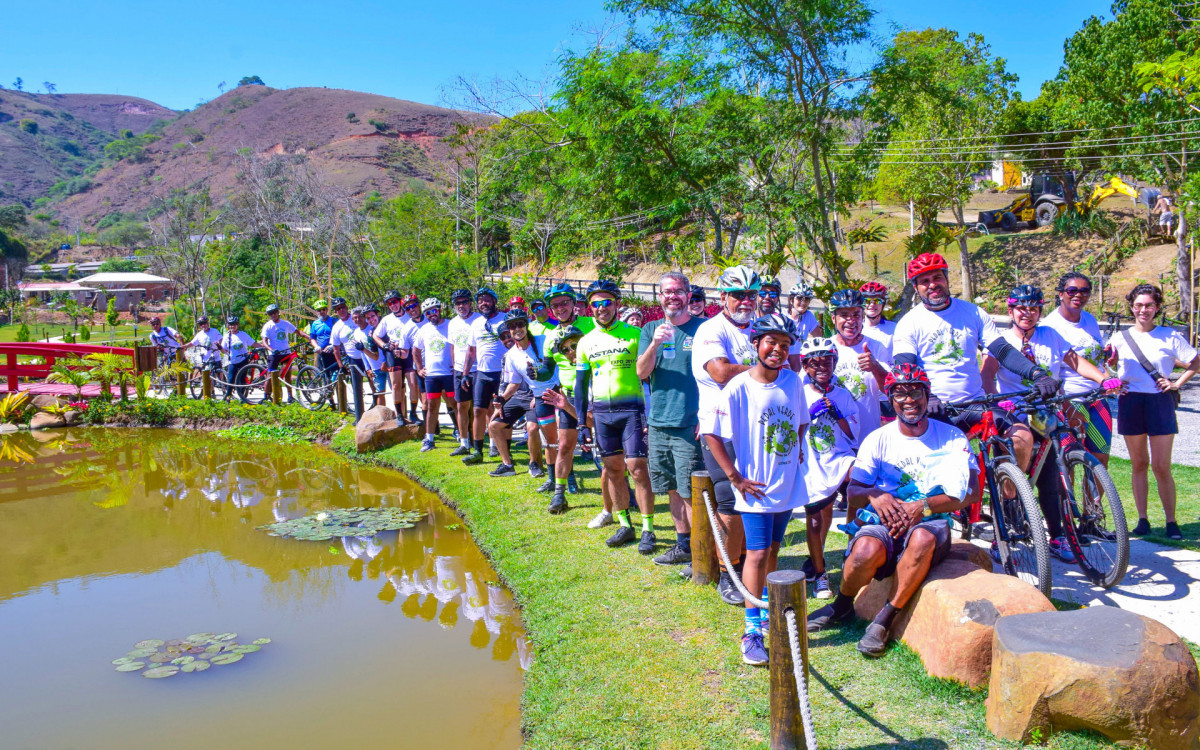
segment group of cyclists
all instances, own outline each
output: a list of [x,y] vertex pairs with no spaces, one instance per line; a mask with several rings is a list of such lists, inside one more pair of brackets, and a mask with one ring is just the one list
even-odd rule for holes
[[[1028,470],[1037,437],[1018,401],[1078,397],[1061,403],[1082,446],[1106,466],[1113,430],[1111,398],[1137,381],[1138,358],[1102,341],[1098,323],[1086,310],[1091,282],[1077,271],[1061,277],[1054,312],[1043,319],[1047,299],[1038,287],[1018,284],[1007,298],[1012,327],[1002,333],[985,310],[951,295],[947,262],[934,252],[908,262],[905,275],[917,294],[914,306],[896,322],[885,317],[890,291],[877,280],[833,292],[825,302],[832,332],[828,336],[809,307],[816,293],[802,280],[784,294],[780,283],[741,265],[726,269],[718,279],[719,309],[706,318],[706,293],[680,273],[665,273],[658,287],[663,319],[646,322],[637,307],[623,307],[620,286],[602,278],[581,291],[556,282],[539,298],[512,297],[502,311],[495,289],[455,289],[448,302],[387,291],[385,316],[372,304],[351,309],[342,297],[314,303],[319,317],[300,333],[271,306],[258,342],[270,350],[272,369],[296,332],[309,340],[327,370],[341,369],[370,384],[377,404],[390,384],[398,419],[425,426],[421,452],[437,448],[442,403],[454,427],[452,454],[471,466],[496,458],[490,477],[516,476],[513,433],[524,420],[529,474],[550,497],[550,514],[569,511],[568,495],[583,491],[573,471],[577,451],[600,467],[602,507],[587,527],[616,526],[605,543],[612,548],[635,543],[644,556],[656,552],[655,497],[666,495],[677,541],[653,562],[690,568],[691,473],[706,468],[725,545],[717,591],[726,603],[746,606],[740,653],[748,664],[765,664],[765,611],[752,607],[742,592],[763,593],[790,518],[803,514],[809,557],[805,564],[816,599],[833,600],[810,615],[808,629],[817,631],[853,617],[853,596],[873,578],[898,577],[892,598],[867,629],[858,648],[869,657],[883,654],[893,619],[950,547],[950,519],[982,498],[981,461],[966,434],[985,421],[1008,446],[1021,470]],[[189,343],[155,320],[153,340],[229,357],[229,381],[255,341],[238,329],[236,317],[218,334],[201,318]],[[1135,330],[1168,374],[1178,362],[1189,366],[1177,381],[1146,374],[1152,394],[1177,390],[1200,366],[1195,350],[1168,335],[1153,336],[1153,323]],[[1038,474],[1037,485],[1051,554],[1067,562],[1075,556],[1063,533],[1056,466]],[[845,511],[843,530],[851,536],[839,587],[831,587],[823,552],[835,511]],[[1173,412],[1154,423],[1121,432],[1148,441],[1147,457],[1161,436],[1175,431]],[[1136,317],[1154,289],[1143,284],[1129,296]],[[1134,456],[1140,533],[1147,533],[1144,484],[1139,497]],[[1171,494],[1167,535],[1177,534]],[[987,394],[1020,394],[993,405]],[[630,516],[634,504],[642,519],[640,535]],[[1139,412],[1161,407],[1148,394]],[[1120,378],[1108,376],[1104,366],[1120,366]]]

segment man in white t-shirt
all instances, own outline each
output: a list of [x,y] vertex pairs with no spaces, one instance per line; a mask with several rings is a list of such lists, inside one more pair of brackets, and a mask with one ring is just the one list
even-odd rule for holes
[[460,288],[453,292],[451,300],[456,315],[448,321],[449,338],[452,345],[454,369],[454,397],[456,404],[454,415],[456,436],[461,444],[449,454],[455,456],[463,456],[470,453],[472,400],[475,374],[477,370],[476,363],[469,355],[472,337],[472,325],[481,316],[472,310],[472,296],[469,290]]
[[181,335],[175,329],[164,325],[159,317],[153,317],[150,322],[152,329],[150,336],[150,343],[159,349],[162,363],[169,364],[175,362],[177,350],[183,346]]
[[390,311],[380,319],[378,325],[374,327],[372,335],[375,342],[383,354],[383,370],[389,374],[393,395],[393,402],[399,423],[405,424],[404,414],[406,371],[403,365],[401,341],[403,329],[411,319],[404,309],[399,291],[389,289],[384,296],[384,302]]
[[[694,339],[692,357],[692,372],[699,390],[699,422],[704,425],[720,402],[722,388],[736,376],[750,369],[757,362],[757,354],[749,336],[749,327],[755,318],[758,289],[762,284],[756,272],[746,266],[738,265],[725,270],[718,280],[722,311],[700,325]],[[735,494],[726,475],[705,442],[701,441],[702,457],[712,479],[718,520],[725,535],[729,560],[736,566],[740,560],[744,541],[740,514],[735,505]],[[717,588],[722,600],[733,606],[742,604],[744,599],[733,583],[728,571],[722,569]]]
[[421,304],[421,311],[427,321],[417,329],[412,339],[412,351],[417,372],[424,385],[426,400],[426,435],[421,447],[422,452],[432,450],[437,429],[441,400],[445,399],[448,412],[453,416],[455,412],[453,346],[449,338],[449,323],[442,319],[440,301],[435,298],[428,298]]
[[[268,322],[264,324],[260,335],[261,341],[268,350],[268,372],[278,371],[280,362],[291,351],[290,334],[296,333],[298,329],[290,322],[281,319],[280,309],[277,304],[269,304],[265,311],[269,318]],[[287,403],[294,403],[294,391],[288,378],[283,378],[282,382],[287,389]],[[297,367],[289,373],[294,381]]]
[[891,361],[891,351],[877,341],[868,339],[864,334],[864,299],[859,291],[846,288],[831,295],[828,306],[832,316],[835,332],[833,339],[838,349],[837,368],[835,372],[842,386],[850,392],[858,405],[863,435],[880,427],[882,387],[887,371],[883,363]]
[[425,419],[424,412],[417,414],[418,402],[424,402],[424,380],[418,375],[412,353],[414,338],[419,328],[425,324],[426,320],[420,309],[420,303],[415,295],[411,294],[403,299],[403,304],[408,320],[401,328],[399,334],[399,353],[400,363],[409,391],[409,421],[423,424]]
[[[716,404],[701,421],[700,427],[709,451],[731,485],[745,533],[746,555],[741,574],[746,590],[757,596],[764,586],[767,575],[777,568],[778,552],[793,511],[809,503],[805,480],[803,443],[810,415],[800,377],[786,366],[795,339],[795,323],[784,315],[772,314],[756,318],[749,333],[756,350],[756,365],[730,379]],[[760,609],[747,600],[741,646],[743,662],[760,666],[767,663]]]
[[[477,369],[472,392],[473,416],[471,443],[471,452],[463,457],[463,463],[469,465],[483,463],[482,445],[491,417],[494,399],[500,389],[503,364],[506,350],[499,337],[497,328],[505,321],[505,313],[497,311],[497,294],[492,288],[484,287],[476,292],[476,304],[478,311],[471,325],[467,357]],[[493,450],[497,447],[493,441]]]
[[202,316],[196,319],[195,333],[193,337],[183,348],[187,349],[195,347],[201,351],[200,363],[207,364],[220,360],[221,349],[220,345],[221,333],[210,328],[208,316]]
[[925,370],[913,364],[897,363],[886,378],[885,387],[898,419],[865,437],[850,475],[851,507],[868,504],[848,530],[854,531],[846,552],[846,561],[837,598],[809,615],[807,629],[812,633],[854,618],[854,596],[872,580],[896,576],[892,594],[857,645],[860,652],[873,658],[884,654],[894,616],[907,605],[933,566],[945,557],[950,547],[950,526],[947,515],[971,503],[968,493],[972,463],[968,441],[962,431],[951,425],[928,419],[927,412],[931,389]]
[[[920,303],[912,308],[898,323],[893,340],[893,356],[896,363],[920,364],[928,375],[931,385],[929,412],[935,418],[942,418],[943,406],[981,398],[984,393],[977,350],[984,348],[995,357],[1001,366],[1030,381],[1038,395],[1049,398],[1058,391],[1060,384],[1004,340],[989,315],[974,304],[950,297],[947,262],[940,254],[923,252],[907,265],[907,275],[916,290]],[[1025,425],[1012,422],[1001,410],[992,410],[998,425],[1011,440],[1021,468],[1027,468],[1032,452],[1032,434]],[[966,432],[980,420],[983,410],[977,407],[962,411],[950,421]]]
[[344,299],[339,297],[332,300],[333,312],[337,319],[332,328],[329,341],[336,359],[340,368],[349,371],[352,383],[348,397],[354,399],[356,423],[363,413],[363,404],[359,395],[361,388],[352,387],[355,377],[361,382],[365,369],[361,362],[361,356],[351,343],[357,325],[352,318],[352,315]]

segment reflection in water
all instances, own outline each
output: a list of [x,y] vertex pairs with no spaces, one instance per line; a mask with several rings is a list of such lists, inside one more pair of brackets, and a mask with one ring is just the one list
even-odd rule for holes
[[[37,649],[40,636],[6,616],[6,609],[36,619],[23,609],[35,606],[49,611],[64,604],[65,592],[77,582],[83,587],[77,595],[98,623],[108,615],[87,591],[102,588],[99,582],[133,580],[149,601],[145,622],[168,621],[172,612],[154,612],[153,601],[175,598],[202,613],[220,611],[222,619],[257,620],[272,624],[259,628],[286,646],[290,638],[281,622],[296,629],[290,640],[337,645],[350,636],[306,626],[320,611],[356,612],[352,626],[381,632],[370,662],[359,669],[379,668],[380,653],[432,644],[404,656],[411,660],[438,655],[426,680],[448,680],[458,668],[472,687],[455,686],[455,695],[481,689],[487,697],[474,700],[507,730],[455,727],[461,733],[479,732],[478,738],[455,740],[479,747],[505,746],[520,738],[515,714],[519,679],[501,708],[486,705],[498,677],[485,675],[480,666],[450,655],[460,648],[484,656],[485,662],[527,669],[532,657],[514,601],[455,517],[434,496],[398,474],[358,466],[315,448],[256,447],[195,433],[145,430],[73,430],[52,435],[19,433],[2,439],[37,458],[32,464],[0,460],[0,523],[12,540],[0,554],[0,640],[25,637]],[[428,518],[410,529],[317,542],[270,537],[254,527],[328,509],[395,506],[427,512]],[[70,663],[53,681],[82,680],[80,691],[103,692],[111,687],[71,673],[80,663]],[[0,735],[7,735],[19,705],[5,709],[8,693],[0,686]],[[66,622],[62,636],[89,641],[87,625]],[[120,643],[156,636],[153,631],[121,631]],[[277,736],[268,734],[244,746],[273,747]],[[251,603],[229,612],[227,602],[237,597]],[[48,671],[44,660],[30,666],[32,676]],[[395,665],[404,675],[417,668],[400,660]],[[137,690],[140,680],[125,680],[120,687]],[[396,630],[396,613],[411,624]],[[113,605],[126,617],[130,604]]]

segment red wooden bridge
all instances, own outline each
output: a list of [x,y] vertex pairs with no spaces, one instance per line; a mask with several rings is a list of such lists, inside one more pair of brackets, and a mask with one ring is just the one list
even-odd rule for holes
[[[76,388],[68,384],[44,382],[58,360],[82,360],[87,354],[108,353],[130,357],[133,368],[138,372],[153,369],[155,353],[153,347],[118,347],[78,344],[54,343],[0,343],[0,394],[19,391],[37,395],[72,396],[76,395]],[[83,387],[82,397],[97,397],[101,391],[100,383],[89,383]],[[41,362],[35,363],[19,361],[32,357],[40,358]],[[111,388],[113,395],[119,395],[119,390],[115,386]],[[81,369],[87,369],[87,365],[80,365]]]

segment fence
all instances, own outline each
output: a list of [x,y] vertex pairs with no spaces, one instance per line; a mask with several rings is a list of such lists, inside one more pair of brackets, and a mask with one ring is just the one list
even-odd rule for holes
[[[19,391],[20,379],[43,380],[48,377],[59,359],[79,360],[90,354],[105,353],[130,357],[135,371],[140,373],[155,368],[155,353],[153,348],[137,347],[130,348],[93,345],[52,343],[2,343],[0,347],[0,354],[4,355],[4,363],[0,368],[0,375],[5,379],[8,391]],[[21,362],[20,358],[39,358],[41,362]]]

